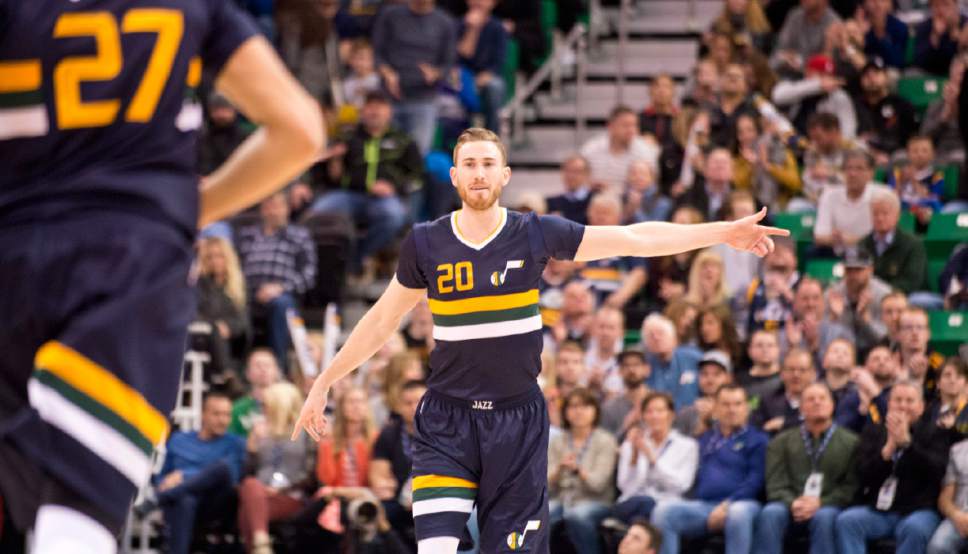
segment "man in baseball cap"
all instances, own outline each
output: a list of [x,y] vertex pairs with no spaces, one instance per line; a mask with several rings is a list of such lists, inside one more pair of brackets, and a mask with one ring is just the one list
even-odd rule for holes
[[728,354],[721,350],[711,350],[706,352],[699,363],[698,387],[701,395],[691,406],[681,409],[676,420],[676,429],[687,435],[697,437],[710,428],[712,424],[714,397],[719,388],[725,384],[732,382],[732,363]]

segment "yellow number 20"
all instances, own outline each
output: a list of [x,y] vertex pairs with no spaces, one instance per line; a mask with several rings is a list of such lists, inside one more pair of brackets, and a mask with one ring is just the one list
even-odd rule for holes
[[[75,56],[63,58],[53,69],[53,84],[58,127],[64,129],[105,126],[110,124],[116,119],[120,106],[120,99],[84,101],[81,96],[82,82],[113,80],[121,73],[123,62],[119,29],[115,17],[109,12],[66,13],[58,18],[53,33],[54,38],[94,37],[98,54],[91,56]],[[168,78],[183,35],[184,19],[180,10],[140,8],[128,11],[121,22],[120,33],[156,33],[157,38],[144,75],[126,112],[125,119],[132,122],[146,122],[151,119]]]
[[[473,275],[473,268],[471,262],[467,261],[463,261],[456,264],[441,264],[437,266],[437,271],[442,272],[438,277],[437,285],[439,293],[447,293],[452,292],[456,289],[458,291],[464,291],[471,290],[474,284]],[[453,281],[454,285],[450,285]]]

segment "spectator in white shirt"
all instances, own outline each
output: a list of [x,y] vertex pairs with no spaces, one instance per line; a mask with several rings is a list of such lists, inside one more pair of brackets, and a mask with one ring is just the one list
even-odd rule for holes
[[814,232],[815,247],[812,256],[841,256],[846,249],[854,246],[873,230],[870,205],[876,190],[891,191],[885,185],[873,183],[873,159],[866,151],[855,149],[844,153],[843,167],[845,182],[845,187],[827,187],[820,196]]
[[665,393],[654,392],[647,395],[642,402],[642,424],[631,428],[620,449],[617,482],[621,495],[611,514],[627,524],[637,517],[649,517],[657,502],[672,499],[681,499],[693,484],[700,454],[697,441],[680,433],[671,427],[675,418],[674,404],[671,396]]
[[646,140],[640,136],[637,112],[628,107],[620,105],[614,108],[609,117],[606,133],[589,139],[581,149],[581,154],[590,162],[593,185],[604,186],[617,193],[624,182],[631,162],[635,160],[647,160],[653,169],[657,168],[660,149],[657,144]]

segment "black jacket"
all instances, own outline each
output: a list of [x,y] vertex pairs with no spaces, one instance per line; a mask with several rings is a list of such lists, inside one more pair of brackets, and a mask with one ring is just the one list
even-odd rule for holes
[[[947,463],[950,445],[950,434],[923,417],[912,429],[912,443],[897,460],[895,474],[898,479],[896,495],[890,510],[905,515],[920,509],[935,509]],[[881,457],[881,451],[887,439],[887,430],[884,424],[867,424],[862,434],[857,458],[858,464],[857,469],[861,486],[858,495],[858,503],[875,506],[881,486],[891,474],[894,463]]]

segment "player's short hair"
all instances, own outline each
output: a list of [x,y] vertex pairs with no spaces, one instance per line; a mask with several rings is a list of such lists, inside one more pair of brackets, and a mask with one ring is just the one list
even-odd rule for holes
[[656,552],[660,552],[662,545],[662,534],[660,530],[650,523],[650,521],[641,517],[639,517],[632,520],[629,527],[640,527],[650,536],[649,547]]
[[502,157],[502,164],[507,167],[508,159],[506,148],[498,135],[487,129],[474,127],[467,129],[459,135],[453,151],[453,161],[456,166],[460,148],[465,144],[471,142],[491,142],[495,144],[500,152]]
[[561,405],[561,424],[564,429],[570,429],[570,423],[566,416],[568,407],[573,401],[577,401],[585,405],[590,405],[594,407],[595,411],[595,415],[592,426],[597,427],[600,421],[601,407],[598,397],[588,388],[578,387],[569,392],[564,398]]

